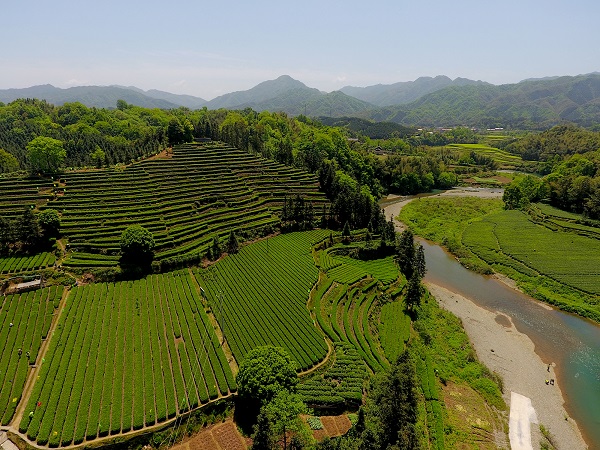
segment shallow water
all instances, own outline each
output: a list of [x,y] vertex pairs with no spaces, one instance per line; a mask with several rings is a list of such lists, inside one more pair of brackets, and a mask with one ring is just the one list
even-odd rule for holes
[[555,369],[560,378],[560,383],[566,402],[566,409],[577,423],[590,449],[600,449],[600,326],[580,317],[550,308],[492,278],[477,274],[466,269],[439,246],[425,241],[421,241],[425,251],[427,270],[425,279],[471,299],[478,305],[493,311],[499,311],[511,317],[514,324],[519,331],[527,335],[534,343],[536,352],[547,363],[556,362]]

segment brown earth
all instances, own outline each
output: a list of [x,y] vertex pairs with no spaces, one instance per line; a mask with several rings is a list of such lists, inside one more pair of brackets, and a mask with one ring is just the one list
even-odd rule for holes
[[231,418],[227,418],[224,422],[209,426],[201,432],[185,440],[181,443],[171,448],[171,450],[248,450],[249,446],[249,442],[242,436]]

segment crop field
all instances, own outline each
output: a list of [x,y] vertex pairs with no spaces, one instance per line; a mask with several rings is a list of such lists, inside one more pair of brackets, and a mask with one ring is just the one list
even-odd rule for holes
[[309,315],[306,305],[309,291],[316,282],[320,271],[315,267],[312,252],[312,246],[330,235],[328,230],[317,230],[304,233],[289,233],[243,247],[238,254],[231,255],[207,269],[198,270],[196,274],[198,282],[204,290],[213,312],[217,318],[238,363],[242,361],[249,350],[257,346],[271,344],[285,348],[301,369],[309,368],[324,358],[327,352],[327,346]]
[[56,287],[52,287],[28,293],[11,295],[2,298],[0,306],[0,412],[2,425],[7,425],[12,419],[23,392],[24,387],[31,365],[35,365],[42,342],[46,339],[51,325],[52,315],[59,304],[63,289]]
[[399,275],[398,269],[391,256],[389,257],[367,261],[339,255],[335,254],[337,246],[320,252],[319,257],[319,264],[320,269],[326,272],[328,277],[337,282],[350,285],[355,283],[365,278],[370,277],[379,280],[386,286],[397,280]]
[[0,191],[2,194],[0,197],[0,216],[9,219],[14,219],[22,215],[24,209],[43,205],[54,197],[53,192],[53,181],[33,178],[16,178],[0,177]]
[[472,151],[480,155],[487,156],[500,164],[504,168],[512,168],[523,163],[522,158],[500,149],[483,144],[448,144],[446,147],[454,150],[471,152]]
[[0,258],[0,274],[19,273],[23,273],[46,268],[54,265],[56,258],[52,253],[45,252],[32,256],[21,256]]
[[410,335],[410,327],[411,323],[410,318],[405,312],[405,306],[403,302],[396,301],[384,304],[381,309],[379,324],[378,323],[380,341],[386,357],[390,361],[395,361],[405,348],[405,344],[408,342]]
[[546,204],[538,203],[532,206],[532,213],[540,217],[548,228],[573,232],[588,237],[596,239],[600,239],[600,221],[591,219],[584,217],[580,214],[564,211]]
[[333,364],[325,371],[302,379],[298,386],[298,392],[307,404],[332,407],[358,406],[362,403],[363,390],[366,374],[364,363],[354,346],[346,342],[335,342],[334,349]]
[[[286,197],[292,198],[299,195],[313,205],[317,221],[324,205],[328,204],[325,194],[319,191],[319,184],[315,175],[268,160],[220,143],[188,144],[175,147],[171,156],[144,160],[125,167],[121,166],[107,169],[67,172],[58,180],[0,178],[0,217],[14,218],[22,214],[24,207],[52,208],[60,212],[61,218],[61,232],[67,239],[72,251],[62,265],[73,268],[110,267],[118,265],[119,241],[122,232],[130,225],[140,224],[152,232],[156,242],[156,260],[164,262],[170,267],[178,266],[175,262],[203,254],[215,235],[224,239],[232,229],[242,236],[279,225],[282,206]],[[18,265],[5,265],[6,273],[16,273],[24,270]]]
[[[314,246],[329,238],[329,229],[284,234],[245,246],[206,269],[187,270],[156,275],[133,281],[88,284],[72,287],[58,310],[63,288],[50,288],[4,299],[0,312],[0,344],[2,348],[0,375],[3,424],[10,423],[37,445],[53,447],[87,444],[97,439],[152,427],[235,391],[235,379],[227,355],[233,356],[238,365],[250,349],[267,344],[284,347],[297,363],[298,370],[306,370],[321,362],[329,351],[323,333],[331,339],[333,350],[327,363],[301,382],[300,393],[310,405],[354,408],[362,402],[366,371],[376,372],[388,366],[376,320],[380,316],[376,307],[382,295],[397,297],[399,272],[391,258],[369,261],[361,261],[314,250]],[[360,281],[347,284],[326,276],[314,261],[328,262],[330,269],[345,268],[361,272]],[[47,350],[40,356],[40,343],[48,337]],[[28,377],[32,381],[25,397],[22,393]],[[390,325],[388,338],[397,331]]]
[[368,283],[362,282],[357,285],[349,285],[336,281],[332,278],[325,278],[320,281],[311,302],[311,310],[314,314],[320,327],[333,343],[342,342],[352,345],[369,368],[374,372],[378,371],[388,366],[388,362],[382,355],[377,335],[370,325],[370,315],[374,305],[380,295],[378,283],[376,279]]
[[162,275],[154,275],[141,280],[108,284],[96,284],[72,288],[38,375],[19,426],[21,432],[40,445],[65,446],[154,425],[237,389],[227,360],[204,308],[194,280],[187,271]]
[[[487,216],[480,222],[475,222],[466,229],[463,235],[463,243],[484,260],[491,264],[497,263],[512,266],[515,270],[530,275],[537,273],[547,276],[560,283],[597,296],[600,292],[600,268],[590,262],[596,260],[600,252],[600,241],[574,233],[553,230],[533,222],[525,213],[518,211],[504,211]],[[600,308],[596,303],[596,311]],[[515,263],[507,262],[511,260]]]

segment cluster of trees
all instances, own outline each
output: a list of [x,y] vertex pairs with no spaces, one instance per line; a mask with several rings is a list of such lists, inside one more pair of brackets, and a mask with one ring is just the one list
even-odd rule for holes
[[140,225],[131,225],[124,230],[120,238],[121,260],[121,266],[126,269],[133,267],[149,269],[151,265],[154,255],[155,241],[152,233],[148,230]]
[[405,229],[399,237],[397,242],[396,251],[396,260],[401,271],[407,280],[407,284],[405,298],[405,302],[408,309],[414,310],[420,303],[423,290],[421,282],[426,272],[426,265],[423,246],[419,243],[415,243],[413,234],[409,229]]
[[530,176],[518,177],[505,189],[504,200],[507,208],[514,209],[527,207],[530,202],[545,201],[561,209],[582,214],[592,219],[600,219],[600,133],[586,130],[571,125],[555,127],[543,133],[529,135],[508,145],[506,148],[527,158],[539,161],[544,178],[535,178]]
[[600,150],[581,155],[577,154],[570,157],[555,166],[550,174],[546,175],[545,180],[548,184],[550,193],[550,203],[558,208],[579,213],[593,219],[600,219]]
[[0,173],[29,169],[31,162],[28,144],[38,137],[51,138],[61,142],[64,153],[63,163],[68,166],[100,165],[112,165],[118,163],[128,163],[140,157],[155,153],[167,145],[191,141],[195,130],[186,115],[190,112],[184,108],[169,111],[132,106],[123,101],[117,102],[117,109],[112,110],[87,107],[80,103],[67,103],[58,107],[38,99],[20,99],[5,105],[0,105],[0,168]]
[[4,255],[24,253],[35,253],[41,250],[46,250],[59,235],[60,229],[60,218],[56,210],[48,209],[36,214],[31,208],[25,208],[22,215],[12,220],[4,217],[0,217],[0,255]]
[[306,200],[298,194],[293,198],[284,197],[281,220],[282,222],[282,229],[287,230],[305,230],[312,229],[315,223],[315,211],[312,202]]
[[[235,414],[243,414],[245,419],[249,418],[253,425],[252,450],[262,450],[315,448],[310,431],[299,415],[310,413],[299,395],[295,393],[298,380],[294,363],[282,348],[265,346],[251,350],[242,363],[236,379],[239,396]],[[387,371],[377,374],[372,380],[365,407],[359,410],[358,421],[345,436],[326,440],[315,446],[320,450],[345,450],[414,449],[419,448],[419,437],[417,431],[418,394],[415,364],[409,352],[405,350]]]
[[328,439],[317,445],[317,450],[408,450],[420,448],[420,443],[416,425],[417,424],[418,400],[415,364],[409,352],[405,350],[392,365],[389,371],[377,374],[372,381],[365,407],[360,409],[357,422],[347,434],[338,438]]
[[578,153],[582,154],[600,149],[600,132],[596,132],[592,131],[572,125],[560,125],[552,128],[541,133],[531,133],[519,139],[510,139],[498,144],[498,147],[502,148],[514,154],[520,155],[523,159],[534,161],[546,162],[549,164],[541,164],[542,170],[548,173],[552,170],[552,166],[560,162],[564,157]]
[[296,366],[283,348],[270,346],[255,347],[248,353],[240,366],[236,379],[239,403],[236,409],[242,410],[246,420],[253,424],[253,450],[298,449],[304,448],[310,441],[310,431],[298,415],[308,413],[307,407],[296,392],[298,380]]

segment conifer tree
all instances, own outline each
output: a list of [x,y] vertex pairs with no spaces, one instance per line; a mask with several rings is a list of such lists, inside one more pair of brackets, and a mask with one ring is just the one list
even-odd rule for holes
[[237,253],[239,250],[239,243],[237,238],[233,230],[231,230],[229,236],[227,244],[227,249],[228,253],[233,254]]

